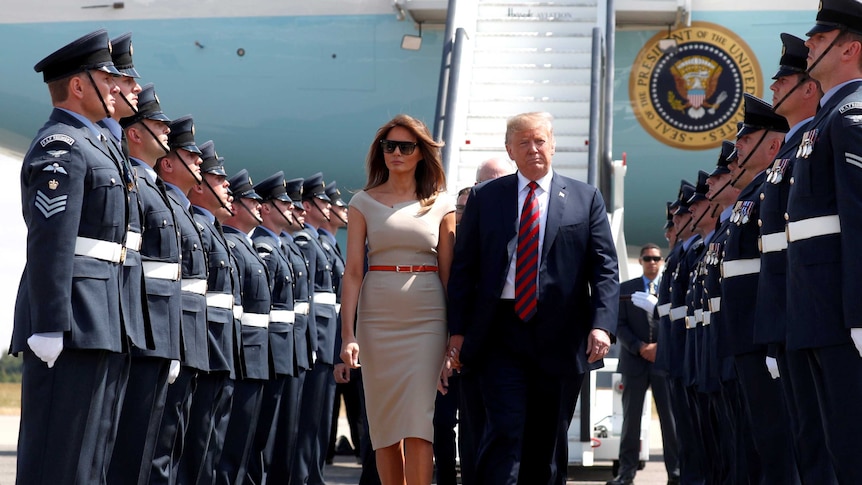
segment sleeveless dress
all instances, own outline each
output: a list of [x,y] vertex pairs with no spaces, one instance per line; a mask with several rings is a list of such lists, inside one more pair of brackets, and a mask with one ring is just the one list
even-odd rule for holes
[[[357,315],[357,332],[371,442],[374,450],[389,446],[411,436],[433,442],[433,418],[437,383],[444,356],[447,337],[445,292],[437,272],[419,272],[369,271],[365,274],[359,297]],[[451,198],[441,193],[429,210],[421,214],[419,201],[409,201],[390,207],[375,200],[363,190],[352,196],[349,206],[363,214],[367,225],[368,265],[437,265],[436,247],[441,219],[454,209]]]

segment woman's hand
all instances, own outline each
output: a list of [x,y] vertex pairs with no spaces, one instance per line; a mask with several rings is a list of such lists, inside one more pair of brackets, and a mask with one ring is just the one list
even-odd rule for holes
[[359,344],[354,340],[349,341],[344,341],[340,355],[343,362],[351,368],[360,368],[359,359]]

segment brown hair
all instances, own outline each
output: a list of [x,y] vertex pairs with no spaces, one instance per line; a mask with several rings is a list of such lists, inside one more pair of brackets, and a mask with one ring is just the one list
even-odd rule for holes
[[434,141],[426,125],[421,121],[405,114],[399,114],[378,129],[369,149],[366,161],[367,183],[364,190],[369,190],[386,182],[389,177],[389,172],[385,164],[380,141],[384,139],[393,128],[399,126],[408,130],[416,137],[417,147],[422,156],[415,169],[416,193],[422,207],[430,207],[435,200],[438,193],[444,191],[446,187],[446,179],[442,164],[440,149],[444,144],[440,142]]

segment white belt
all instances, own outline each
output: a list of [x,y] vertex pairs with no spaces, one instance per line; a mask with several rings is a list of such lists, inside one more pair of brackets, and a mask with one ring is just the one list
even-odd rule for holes
[[126,232],[126,239],[125,246],[129,249],[139,251],[141,247],[142,239],[142,235],[139,233],[131,231]]
[[691,329],[695,328],[697,323],[696,318],[694,315],[689,315],[685,317],[685,323],[686,329]]
[[249,326],[264,328],[268,327],[270,318],[269,314],[242,313],[241,321],[242,325]]
[[765,253],[782,251],[787,249],[787,235],[784,231],[780,233],[775,233],[763,235],[761,237],[761,252],[765,254]]
[[703,326],[707,326],[711,324],[711,312],[709,311],[704,311],[703,314]]
[[144,276],[149,278],[176,281],[180,279],[181,272],[179,263],[169,263],[149,261],[143,261],[142,264]]
[[80,236],[76,238],[75,247],[75,255],[84,256],[115,263],[120,263],[124,258],[124,249],[122,245],[118,243],[96,239],[88,238]]
[[201,295],[207,295],[207,280],[203,279],[182,279],[181,286],[182,291],[184,291]]
[[658,313],[659,317],[663,317],[668,315],[670,311],[671,305],[670,303],[666,303],[658,306]]
[[336,305],[336,297],[335,293],[327,292],[314,292],[313,297],[313,301],[317,304],[332,305]]
[[744,275],[755,274],[760,271],[760,258],[756,258],[752,259],[724,261],[722,261],[722,274],[724,278],[730,278]]
[[832,234],[836,234],[841,232],[839,215],[829,215],[804,219],[799,221],[789,222],[787,226],[787,241],[793,242],[818,236]]
[[295,303],[294,308],[294,313],[297,314],[304,315],[308,315],[310,308],[310,306],[308,302],[298,302],[300,303]]
[[703,320],[703,313],[704,313],[702,309],[696,309],[695,312],[695,318],[696,322],[702,322]]
[[242,318],[244,313],[243,308],[241,305],[234,305],[233,310],[233,315],[235,319],[240,319]]
[[687,308],[686,306],[681,306],[679,307],[671,308],[669,311],[671,321],[679,320],[685,318],[686,314]]
[[269,316],[269,321],[272,323],[282,323],[295,324],[295,312],[291,310],[271,310]]
[[224,309],[231,310],[233,307],[233,295],[224,293],[206,292],[207,307],[211,307]]
[[721,302],[721,297],[712,297],[714,298],[710,298],[708,302],[710,311],[711,312],[715,313],[720,312]]

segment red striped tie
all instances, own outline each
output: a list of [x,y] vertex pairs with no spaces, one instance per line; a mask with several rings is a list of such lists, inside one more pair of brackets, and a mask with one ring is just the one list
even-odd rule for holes
[[528,184],[529,190],[524,203],[520,218],[517,252],[515,283],[515,311],[519,318],[526,322],[536,313],[537,304],[536,289],[539,254],[539,209],[535,191],[538,186],[536,182],[532,181]]

